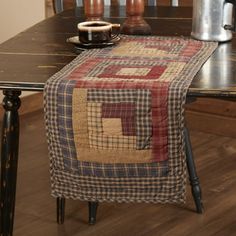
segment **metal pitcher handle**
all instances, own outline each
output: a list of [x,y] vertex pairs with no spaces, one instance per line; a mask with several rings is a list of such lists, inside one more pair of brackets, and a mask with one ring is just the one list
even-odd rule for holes
[[224,29],[227,30],[229,30],[236,31],[236,0],[225,0],[225,3],[229,3],[233,4],[234,10],[234,18],[233,20],[234,24],[232,25],[227,25],[229,24],[224,25]]

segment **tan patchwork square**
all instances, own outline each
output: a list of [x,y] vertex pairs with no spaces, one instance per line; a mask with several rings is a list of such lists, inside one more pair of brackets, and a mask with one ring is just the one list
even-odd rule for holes
[[123,68],[119,70],[116,74],[116,75],[131,76],[145,76],[152,70],[148,68]]
[[148,48],[144,45],[140,43],[134,42],[126,42],[114,48],[112,52],[113,52],[114,55],[121,56],[129,56],[131,55],[135,57],[136,56],[146,56],[151,57],[162,56],[166,56],[167,54],[167,52],[163,50],[158,49],[153,47],[154,48]]
[[171,81],[175,79],[181,72],[186,64],[187,63],[181,62],[171,62],[169,63],[167,68],[159,78],[158,81]]
[[121,119],[119,118],[102,118],[103,134],[106,135],[113,135],[122,136],[122,126]]

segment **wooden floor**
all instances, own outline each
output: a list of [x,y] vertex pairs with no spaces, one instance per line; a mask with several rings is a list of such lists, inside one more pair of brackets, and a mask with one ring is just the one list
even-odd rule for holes
[[98,212],[97,224],[94,226],[87,225],[87,203],[78,201],[68,201],[66,211],[66,220],[64,225],[58,226],[55,220],[55,201],[50,195],[50,187],[48,166],[49,166],[42,111],[21,117],[21,134],[19,163],[14,236],[82,236],[164,236],[183,236],[187,235],[208,236],[212,235],[217,236],[223,236],[236,235],[236,139],[229,138],[196,131],[191,131],[191,135],[196,164],[202,187],[205,210],[203,215],[196,214],[193,201],[189,187],[188,188],[186,205],[182,206],[151,204],[100,204]]

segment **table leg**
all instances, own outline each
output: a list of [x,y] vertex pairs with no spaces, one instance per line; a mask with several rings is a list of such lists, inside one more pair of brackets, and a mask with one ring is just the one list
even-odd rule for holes
[[96,222],[96,217],[98,205],[100,203],[96,202],[90,202],[92,201],[88,202],[89,212],[89,223],[90,225],[94,225]]
[[5,96],[3,100],[3,105],[5,112],[3,119],[2,129],[1,152],[0,167],[1,165],[0,186],[0,236],[12,236],[13,232],[14,212],[15,204],[16,182],[17,176],[18,148],[19,144],[19,121],[18,110],[20,106],[20,97],[21,91],[6,90],[2,91]]
[[201,190],[198,176],[197,175],[196,169],[193,156],[191,144],[188,130],[185,126],[184,131],[185,144],[186,154],[186,159],[189,176],[189,178],[192,190],[192,194],[195,202],[197,213],[203,213],[203,207],[201,194]]
[[66,199],[63,197],[57,197],[57,222],[58,224],[62,224],[64,223],[65,213],[65,205]]

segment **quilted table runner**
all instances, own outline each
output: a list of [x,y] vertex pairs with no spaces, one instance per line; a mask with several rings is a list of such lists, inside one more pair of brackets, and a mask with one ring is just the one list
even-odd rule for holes
[[186,38],[145,36],[123,36],[118,44],[112,47],[88,50],[82,53],[73,61],[47,81],[44,92],[45,116],[51,166],[52,196],[94,201],[141,202],[180,203],[185,201],[186,170],[183,133],[184,121],[184,107],[187,90],[194,76],[203,64],[216,48],[218,44],[211,42],[203,42]]

